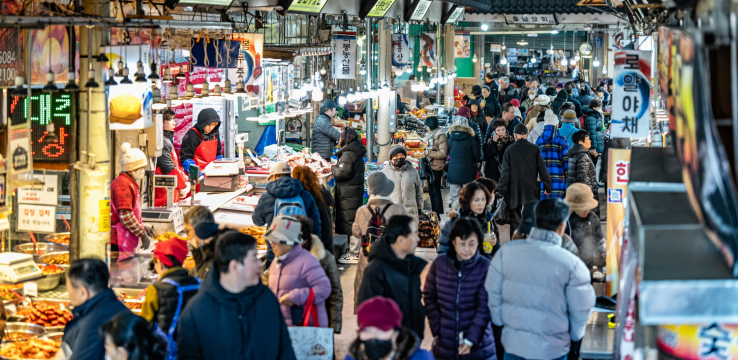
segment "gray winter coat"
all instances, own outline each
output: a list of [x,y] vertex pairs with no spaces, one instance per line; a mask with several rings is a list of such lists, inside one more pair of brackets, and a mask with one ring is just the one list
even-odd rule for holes
[[503,326],[501,341],[506,352],[528,359],[556,359],[568,354],[571,340],[578,341],[582,339],[595,301],[595,293],[590,281],[590,273],[583,262],[573,254],[561,247],[562,238],[552,231],[533,228],[528,239],[512,241],[501,247],[492,261],[485,284],[489,297],[489,304],[494,325]]
[[537,144],[538,139],[543,133],[545,125],[545,121],[537,122],[533,129],[529,134],[528,139],[532,144]]
[[333,127],[331,123],[331,119],[324,113],[321,113],[316,119],[312,127],[311,147],[313,152],[317,152],[322,157],[327,160],[330,161],[335,145],[340,139],[340,132]]
[[421,182],[417,170],[410,165],[410,163],[407,163],[400,169],[392,165],[387,165],[382,171],[394,184],[394,190],[390,196],[394,203],[403,205],[407,211],[407,215],[412,217],[417,222],[419,218],[419,209],[423,209],[423,194]]

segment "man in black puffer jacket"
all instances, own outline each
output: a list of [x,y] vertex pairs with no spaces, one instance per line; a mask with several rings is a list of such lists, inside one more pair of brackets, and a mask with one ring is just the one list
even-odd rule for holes
[[216,261],[200,291],[190,302],[182,313],[177,330],[178,360],[233,359],[292,360],[295,356],[287,327],[278,301],[273,292],[261,283],[259,270],[260,262],[257,257],[256,242],[254,238],[236,231],[229,231],[219,238],[216,247]]
[[487,125],[486,116],[487,116],[485,112],[482,108],[477,100],[472,99],[467,102],[466,106],[469,107],[471,114],[469,121],[476,123],[479,128],[481,137],[482,136],[487,133],[486,132],[488,124]]
[[330,161],[333,151],[335,147],[335,143],[339,141],[340,137],[339,131],[334,128],[330,120],[336,115],[338,106],[332,99],[325,99],[321,105],[320,114],[316,119],[312,127],[311,146],[312,150],[328,161]]
[[580,130],[572,135],[572,140],[574,144],[568,152],[568,158],[567,187],[575,183],[582,183],[590,187],[595,198],[598,196],[598,183],[596,179],[596,175],[595,166],[589,155],[592,142],[589,137],[589,133],[585,130]]

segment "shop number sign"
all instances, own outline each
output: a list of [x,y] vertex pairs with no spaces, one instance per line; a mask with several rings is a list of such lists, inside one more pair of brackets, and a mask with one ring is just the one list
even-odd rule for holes
[[412,14],[410,18],[411,21],[422,21],[426,14],[432,3],[432,1],[430,0],[418,0],[418,1],[417,5]]
[[316,14],[320,13],[327,2],[327,0],[294,0],[290,5],[287,10],[288,12],[311,13]]
[[38,187],[23,187],[18,190],[18,203],[38,204],[55,205],[58,203],[58,175],[49,175],[35,174],[34,179],[43,181],[44,184]]
[[611,137],[616,138],[645,138],[649,136],[650,98],[650,75],[651,71],[650,52],[642,51],[626,50],[615,52],[614,61],[615,59],[614,84],[612,106],[612,118]]
[[55,232],[56,207],[54,206],[23,204],[18,204],[18,230],[23,231],[43,233],[51,233]]
[[381,18],[385,16],[385,15],[392,6],[396,0],[378,0],[367,15],[367,17],[377,17]]

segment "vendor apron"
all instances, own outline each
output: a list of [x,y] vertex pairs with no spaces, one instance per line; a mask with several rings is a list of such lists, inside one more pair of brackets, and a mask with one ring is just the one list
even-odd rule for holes
[[217,139],[205,141],[197,129],[193,128],[193,129],[202,140],[201,144],[197,147],[195,152],[194,159],[195,162],[198,166],[201,171],[204,170],[207,165],[216,159],[217,155]]
[[[119,250],[119,256],[118,260],[119,262],[128,258],[132,257],[135,250],[139,242],[139,238],[129,231],[125,226],[116,207],[114,202],[111,201],[111,208],[119,218],[119,222],[115,225]],[[140,201],[136,201],[133,209],[134,217],[139,221],[137,222],[142,223],[142,219]]]
[[[167,174],[163,174],[160,167],[156,166],[155,175],[166,175],[175,176],[177,179],[177,186],[174,192],[173,202],[176,204],[180,199],[180,194],[179,190],[183,189],[187,186],[185,185],[189,180],[187,175],[179,166],[179,160],[173,149],[170,153],[175,166],[171,172]],[[155,201],[154,206],[159,207],[166,207],[167,203],[166,201],[167,195],[166,189],[162,188],[155,188]],[[189,196],[188,194],[185,198]]]

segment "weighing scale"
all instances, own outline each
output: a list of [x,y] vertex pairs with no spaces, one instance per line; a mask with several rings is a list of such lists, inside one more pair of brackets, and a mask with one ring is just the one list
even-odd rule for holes
[[33,255],[29,254],[24,254],[12,252],[0,253],[0,281],[14,284],[25,281],[39,278],[43,276],[41,270],[33,260]]
[[184,231],[184,220],[182,208],[178,206],[170,208],[157,207],[147,208],[142,210],[142,222],[146,225],[151,225],[156,233],[172,232],[179,233]]
[[225,158],[216,160],[207,165],[203,172],[205,178],[200,181],[200,192],[229,192],[234,191],[238,188],[239,180],[238,174],[239,175],[243,174],[243,168],[239,168],[239,160],[231,158]]
[[154,175],[154,189],[161,188],[166,189],[167,208],[172,208],[174,205],[174,191],[177,191],[177,180],[176,176],[172,175]]

